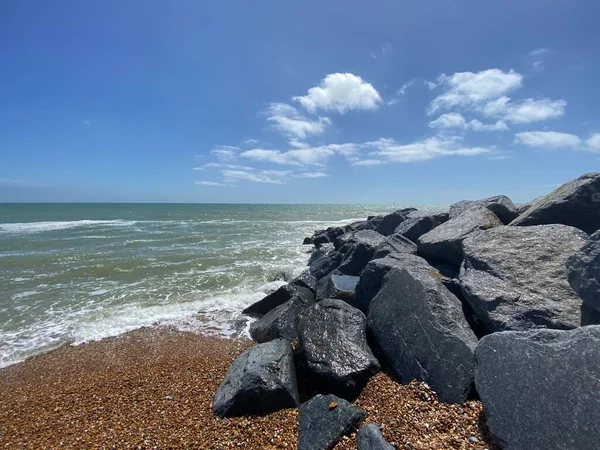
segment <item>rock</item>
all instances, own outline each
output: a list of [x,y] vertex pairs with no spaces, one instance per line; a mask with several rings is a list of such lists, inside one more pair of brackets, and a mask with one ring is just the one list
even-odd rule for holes
[[313,293],[316,292],[316,285],[318,280],[311,274],[309,270],[306,270],[292,280],[290,283],[293,286],[297,286],[305,288],[311,290]]
[[380,289],[385,276],[390,270],[394,269],[413,268],[427,271],[428,272],[438,272],[432,267],[422,258],[418,256],[410,254],[399,254],[391,254],[384,258],[371,260],[365,267],[361,273],[359,281],[356,287],[355,299],[353,305],[365,313],[367,313],[371,301]]
[[337,275],[328,275],[328,276],[320,280],[317,285],[316,297],[317,301],[323,300],[329,298],[344,300],[349,303],[353,302],[355,295],[356,284],[358,283],[359,277],[355,276]]
[[373,257],[375,249],[363,243],[357,243],[350,248],[344,256],[338,268],[338,270],[347,275],[355,276],[359,274],[366,265]]
[[581,300],[569,285],[565,263],[568,257],[577,252],[587,240],[587,235],[578,229],[563,225],[544,225],[528,227],[503,227],[489,230],[467,238],[463,243],[465,258],[460,275],[461,287],[466,300],[489,331],[520,330],[539,328],[569,329],[581,325]]
[[376,424],[371,423],[363,426],[357,433],[357,450],[394,450],[394,447],[387,442],[383,437],[379,428]]
[[431,231],[421,236],[418,240],[418,253],[429,261],[434,262],[447,263],[455,266],[459,266],[463,260],[462,241],[470,234],[503,225],[499,219],[489,210],[480,206],[476,206],[468,209],[461,215],[451,219],[447,222],[435,228]]
[[330,243],[329,237],[325,234],[317,234],[312,237],[312,242],[317,248],[324,244],[329,243]]
[[298,450],[327,450],[332,449],[341,437],[352,432],[366,417],[366,412],[351,405],[347,400],[331,395],[318,395],[301,405],[298,410],[299,431],[298,442]]
[[277,290],[249,306],[242,311],[243,314],[254,317],[261,317],[263,316],[276,307],[283,304],[289,300],[295,295],[300,295],[307,301],[310,303],[314,302],[314,293],[308,289],[298,286],[287,284],[277,289]]
[[394,253],[402,253],[417,254],[417,248],[416,244],[404,236],[397,234],[393,234],[385,239],[383,242],[376,247],[371,259],[378,259]]
[[376,216],[369,216],[368,220],[363,229],[366,230],[376,230],[379,225],[383,219],[384,215],[378,215]]
[[600,173],[588,173],[563,185],[551,193],[536,200],[527,210],[512,221],[511,225],[526,226],[548,224],[561,224],[573,226],[591,234],[600,228]]
[[375,248],[385,240],[385,237],[379,233],[373,230],[363,230],[359,231],[353,232],[348,232],[336,238],[334,244],[334,248],[338,250],[345,245],[348,244],[364,243],[370,247]]
[[482,339],[476,349],[477,366],[476,375],[476,386],[484,407],[490,432],[502,447],[512,450],[549,449],[597,450],[600,439],[600,326],[589,326],[568,331],[548,330],[535,330],[524,332],[508,332],[494,333]]
[[363,313],[341,300],[333,299],[326,299],[312,306],[301,314],[298,326],[298,341],[303,360],[310,376],[318,387],[346,398],[352,398],[356,396],[372,376],[378,372],[380,368],[379,364],[368,345],[366,339],[366,319]]
[[322,254],[318,257],[309,262],[309,270],[312,275],[318,280],[326,276],[338,267],[342,261],[344,255],[332,249]]
[[233,362],[213,399],[213,411],[216,415],[228,417],[235,416],[267,413],[298,406],[299,398],[292,348],[288,341],[278,339],[267,343],[259,344],[245,351]]
[[395,229],[406,219],[406,214],[400,211],[396,211],[392,213],[384,216],[383,216],[381,220],[376,227],[375,230],[384,236],[388,236],[394,233]]
[[251,324],[249,331],[252,339],[258,342],[267,342],[279,338],[283,338],[291,343],[297,336],[297,332],[298,318],[301,312],[302,312],[314,303],[314,297],[310,298],[296,294],[292,298],[283,304],[276,307],[260,318]]
[[284,271],[279,271],[274,274],[274,275],[270,280],[271,282],[276,281],[282,281],[287,282],[289,281],[291,277],[289,273]]
[[334,245],[332,243],[328,243],[326,244],[314,249],[311,253],[311,255],[307,264],[309,266],[324,256],[329,252],[334,249]]
[[461,302],[442,285],[440,281],[425,271],[410,269],[394,270],[387,274],[382,288],[372,301],[368,313],[368,323],[369,329],[397,379],[402,383],[408,383],[413,379],[427,382],[438,395],[440,401],[451,403],[463,403],[471,392],[475,367],[474,350],[477,343],[477,339],[463,315]]
[[450,217],[451,219],[459,216],[469,209],[477,206],[481,206],[487,208],[497,216],[503,224],[508,224],[518,216],[518,209],[512,201],[508,197],[501,195],[480,200],[472,201],[465,200],[454,204],[450,206]]
[[315,245],[319,245],[327,243],[333,243],[337,237],[345,233],[346,229],[342,227],[330,227],[324,230],[316,230],[312,238]]
[[313,245],[314,243],[314,241],[312,237],[305,237],[303,241],[302,245]]
[[440,223],[436,219],[431,216],[423,216],[425,217],[409,218],[403,222],[396,228],[395,233],[403,236],[416,243],[419,237],[437,227]]
[[532,205],[537,199],[536,200],[526,203],[524,203],[516,204],[517,208],[517,216],[519,216],[522,214],[532,206]]
[[414,218],[427,217],[431,217],[435,219],[439,224],[443,223],[449,220],[449,208],[445,207],[430,207],[420,210],[413,211],[407,214],[407,219]]
[[568,280],[571,286],[580,296],[586,306],[600,312],[600,231],[593,233],[588,242],[579,251],[572,255],[567,260],[566,265],[568,273]]

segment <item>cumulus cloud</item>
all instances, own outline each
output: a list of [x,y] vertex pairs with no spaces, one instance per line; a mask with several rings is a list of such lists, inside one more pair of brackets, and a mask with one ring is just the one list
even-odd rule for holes
[[515,137],[515,143],[523,144],[528,146],[535,147],[562,148],[577,148],[581,146],[582,140],[577,136],[573,134],[551,131],[531,131],[529,132],[525,132],[517,133]]
[[600,133],[595,133],[590,136],[590,137],[586,142],[588,146],[591,151],[600,151]]
[[451,112],[442,115],[429,123],[429,126],[433,128],[444,129],[459,128],[459,129],[479,131],[500,131],[507,130],[508,126],[503,121],[499,120],[494,124],[485,124],[480,121],[475,119],[467,121],[463,115],[455,112]]
[[290,105],[282,103],[274,103],[269,106],[267,111],[269,115],[267,121],[271,122],[275,128],[288,135],[303,139],[308,136],[322,134],[331,123],[330,119],[326,117],[319,117],[314,120],[308,118],[300,113],[297,109]]
[[362,78],[351,73],[333,73],[326,76],[318,86],[309,89],[307,95],[293,97],[293,100],[297,101],[308,111],[312,113],[320,109],[327,111],[335,111],[342,114],[352,110],[377,110],[382,100],[377,90],[369,83],[363,80]]
[[553,100],[546,98],[537,100],[532,98],[528,98],[514,102],[508,97],[504,96],[489,102],[482,108],[482,113],[489,117],[495,117],[513,123],[530,123],[564,116],[567,103],[565,100]]

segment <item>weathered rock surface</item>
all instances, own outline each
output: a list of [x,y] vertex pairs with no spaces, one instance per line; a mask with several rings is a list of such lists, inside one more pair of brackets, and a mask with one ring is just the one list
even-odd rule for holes
[[344,300],[349,303],[353,302],[355,296],[356,284],[358,283],[359,277],[355,276],[339,275],[328,275],[328,276],[320,280],[317,285],[316,297],[317,301],[323,300],[328,298]]
[[459,266],[463,260],[462,242],[466,237],[473,233],[492,228],[502,226],[502,224],[495,214],[486,208],[480,206],[476,206],[466,210],[463,214],[453,218],[429,232],[421,236],[418,240],[418,253],[429,261],[444,263]]
[[417,247],[415,243],[402,235],[394,234],[385,239],[383,242],[376,247],[371,259],[379,259],[394,253],[404,253],[417,254]]
[[251,324],[249,331],[252,339],[258,342],[267,342],[279,338],[292,342],[297,336],[298,315],[314,303],[314,297],[311,298],[296,294],[292,298],[283,304],[276,307],[260,318]]
[[474,201],[465,200],[454,204],[450,206],[450,219],[457,217],[462,214],[467,210],[476,206],[481,206],[486,208],[493,212],[500,220],[504,224],[508,224],[517,217],[519,209],[517,207],[509,198],[503,195],[502,195]]
[[386,277],[382,288],[372,301],[368,312],[368,326],[381,351],[385,356],[396,378],[403,383],[407,383],[414,379],[425,381],[437,392],[440,401],[452,403],[460,403],[465,401],[472,388],[475,367],[474,350],[478,341],[463,315],[461,302],[442,285],[440,281],[425,271],[404,269],[391,271]]
[[385,240],[385,236],[373,230],[362,230],[354,232],[350,231],[336,238],[334,244],[336,250],[338,250],[342,247],[347,244],[355,244],[361,242],[373,248],[377,247],[380,244]]
[[407,218],[417,218],[429,216],[432,217],[441,224],[449,220],[449,208],[445,207],[434,207],[420,210],[416,210],[411,212],[407,214]]
[[354,276],[358,275],[372,258],[376,249],[364,243],[360,242],[359,243],[353,244],[344,256],[338,268],[339,271],[345,274]]
[[308,301],[314,301],[314,294],[308,289],[302,287],[289,284],[286,284],[266,296],[262,299],[254,303],[243,310],[243,314],[255,317],[261,317],[276,307],[283,304],[292,298],[295,294],[302,296]]
[[363,426],[357,433],[357,450],[394,450],[394,447],[387,442],[383,437],[379,428],[376,424],[371,423]]
[[571,286],[580,296],[586,306],[600,312],[600,231],[593,233],[588,242],[583,246],[581,250],[568,258],[566,263],[568,272],[568,279]]
[[355,299],[353,305],[365,313],[367,313],[370,303],[380,289],[382,285],[384,277],[390,270],[395,269],[411,268],[422,270],[429,272],[437,272],[425,259],[415,255],[398,253],[400,254],[391,254],[384,258],[371,260],[361,273],[359,281],[356,287]]
[[344,255],[332,249],[330,249],[310,261],[309,259],[309,270],[312,275],[318,280],[326,276],[330,273],[337,268],[342,261]]
[[484,407],[490,432],[505,449],[514,450],[549,449],[597,450],[600,440],[600,326],[590,326],[568,331],[544,330],[494,333],[482,339],[476,349],[477,366],[476,375],[476,386]]
[[379,371],[380,365],[366,342],[366,318],[362,312],[341,300],[333,299],[326,299],[314,305],[301,314],[298,326],[298,340],[301,353],[309,373],[318,387],[346,398],[352,398],[357,395],[372,376]]
[[570,329],[580,326],[582,301],[569,285],[565,263],[569,257],[578,251],[587,240],[587,235],[578,229],[563,225],[545,225],[528,227],[502,227],[486,231],[465,239],[463,243],[465,258],[460,275],[461,287],[466,300],[487,328],[492,331],[519,330],[538,328]]
[[316,285],[318,280],[311,274],[309,270],[305,270],[299,275],[290,282],[291,285],[305,288],[311,290],[313,293],[316,292]]
[[375,230],[384,236],[388,236],[394,233],[395,229],[406,219],[405,213],[401,211],[396,211],[392,213],[384,216],[383,216],[381,220],[376,227]]
[[296,407],[299,402],[299,397],[292,349],[290,344],[285,340],[279,339],[267,343],[259,344],[245,351],[232,363],[222,383],[213,398],[213,412],[217,415],[226,417],[274,412],[286,408]]
[[318,395],[301,405],[298,410],[299,429],[298,444],[298,450],[328,450],[334,447],[341,437],[352,432],[366,417],[366,412],[351,405],[347,400],[331,395]]
[[563,185],[549,194],[534,201],[530,208],[516,218],[510,225],[526,226],[548,224],[561,224],[573,226],[591,234],[600,228],[600,173],[588,173]]
[[422,216],[424,217],[409,218],[398,226],[395,231],[395,234],[399,234],[409,239],[413,242],[418,242],[418,238],[424,234],[432,230],[440,224],[434,217],[430,216]]

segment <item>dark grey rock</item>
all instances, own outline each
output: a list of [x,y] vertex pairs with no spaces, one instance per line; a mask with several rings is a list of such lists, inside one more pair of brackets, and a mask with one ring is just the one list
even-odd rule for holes
[[344,255],[332,249],[320,255],[316,258],[309,262],[309,270],[312,275],[318,280],[326,276],[338,267],[342,261]]
[[312,306],[301,314],[298,326],[298,340],[301,353],[308,371],[318,387],[346,398],[352,398],[357,395],[372,376],[379,371],[380,367],[366,341],[366,318],[362,312],[341,300],[333,299],[326,299]]
[[440,224],[433,216],[424,216],[423,217],[409,218],[398,226],[395,231],[395,234],[399,234],[409,239],[413,242],[418,242],[418,238],[424,234],[432,230]]
[[370,247],[375,248],[385,240],[385,236],[373,230],[362,230],[360,231],[352,232],[348,232],[336,238],[334,245],[336,250],[338,250],[346,244],[350,244],[363,243]]
[[385,239],[383,242],[376,247],[371,259],[379,259],[393,253],[402,253],[417,254],[417,248],[416,244],[404,236],[397,234],[393,234]]
[[299,398],[292,348],[287,341],[279,339],[257,345],[245,351],[233,362],[213,399],[213,411],[216,415],[228,417],[235,416],[267,413],[298,406]]
[[313,238],[311,237],[305,237],[303,241],[302,245],[313,245],[314,243]]
[[407,214],[407,218],[433,217],[437,221],[441,224],[449,220],[449,208],[445,206],[440,206],[438,207],[429,207],[414,211]]
[[568,279],[571,286],[580,296],[586,306],[600,312],[600,231],[593,233],[588,242],[576,253],[568,258],[566,264],[568,272]]
[[551,193],[536,200],[527,210],[512,221],[511,225],[526,226],[548,224],[561,224],[573,226],[591,234],[600,228],[600,173],[588,173],[563,185]]
[[486,327],[492,331],[515,330],[525,330],[533,328],[545,328],[568,329],[580,326],[582,301],[569,285],[565,263],[568,257],[577,252],[587,240],[587,235],[578,229],[563,225],[544,225],[528,227],[503,227],[489,230],[467,238],[463,243],[465,258],[460,275],[461,287],[465,298]]
[[330,243],[329,237],[325,234],[321,234],[315,234],[311,239],[313,244],[317,247],[319,247],[324,244]]
[[375,230],[384,236],[388,236],[394,233],[395,229],[406,219],[406,214],[400,211],[396,211],[392,213],[384,216],[383,216],[381,220],[376,227]]
[[391,254],[384,258],[371,260],[360,274],[360,278],[356,288],[355,299],[353,305],[365,313],[366,313],[372,300],[380,289],[385,276],[391,269],[397,269],[410,268],[424,270],[428,272],[437,272],[425,259],[415,255],[398,253],[400,254]]
[[366,244],[360,242],[353,245],[344,256],[338,268],[339,271],[347,275],[357,276],[372,258],[376,249]]
[[458,403],[464,402],[471,391],[475,367],[474,350],[477,343],[477,339],[463,315],[461,302],[442,285],[440,281],[424,270],[394,270],[387,274],[383,286],[372,301],[368,313],[368,326],[379,348],[386,358],[396,378],[402,383],[408,383],[413,379],[427,382],[437,394],[441,402]]
[[316,285],[318,280],[311,274],[309,270],[305,270],[299,275],[290,282],[291,285],[305,288],[311,290],[313,293],[316,292]]
[[487,208],[497,216],[503,224],[508,224],[518,216],[518,209],[512,201],[506,196],[501,195],[474,201],[465,200],[454,204],[450,206],[450,219],[457,217],[467,210],[476,206],[481,206]]
[[328,253],[334,249],[334,244],[330,243],[326,244],[314,249],[311,254],[311,255],[307,264],[309,266],[316,261],[320,259]]
[[376,230],[381,222],[382,222],[384,216],[382,215],[376,215],[378,216],[369,217],[366,224],[364,225],[363,229],[366,230]]
[[383,437],[379,428],[376,424],[371,423],[363,426],[357,433],[357,450],[394,450],[394,447],[387,442]]
[[353,302],[355,296],[356,284],[358,283],[359,277],[355,276],[339,275],[328,275],[328,276],[320,280],[317,285],[316,297],[317,301],[323,300],[329,298],[344,300],[349,303]]
[[365,411],[353,406],[347,401],[334,395],[318,395],[301,405],[298,410],[299,431],[298,442],[298,450],[331,450],[343,435],[351,434],[368,415]]
[[487,424],[492,435],[505,450],[529,450],[533,449],[590,450],[598,449],[600,440],[600,326],[590,326],[568,331],[544,330],[494,333],[483,338],[476,349],[477,366],[475,383],[487,417]]
[[255,317],[261,317],[276,307],[290,300],[296,291],[296,287],[288,284],[282,286],[266,296],[262,299],[245,308],[242,312],[247,315]]
[[290,273],[285,271],[278,271],[271,277],[270,281],[283,281],[287,282],[290,281],[291,277]]
[[449,264],[459,266],[463,260],[462,241],[470,234],[503,225],[499,219],[489,209],[479,206],[468,209],[462,214],[454,218],[435,228],[431,231],[421,236],[418,240],[418,253],[429,261]]

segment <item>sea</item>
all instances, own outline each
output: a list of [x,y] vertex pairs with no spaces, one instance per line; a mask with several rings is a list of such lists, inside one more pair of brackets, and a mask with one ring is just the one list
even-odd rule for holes
[[30,356],[67,344],[76,345],[117,335],[145,326],[168,325],[184,330],[229,337],[247,334],[250,319],[240,314],[243,309],[285,282],[273,280],[280,271],[292,277],[304,270],[309,257],[310,247],[301,245],[303,240],[317,229],[363,220],[368,216],[391,211],[405,205],[313,205],[203,204],[0,204],[0,368],[19,362]]

